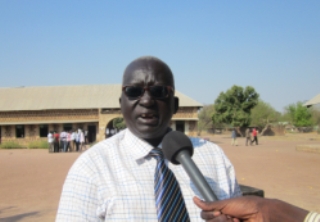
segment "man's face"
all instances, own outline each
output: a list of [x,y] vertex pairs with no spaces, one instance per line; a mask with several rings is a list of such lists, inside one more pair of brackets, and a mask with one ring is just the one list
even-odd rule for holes
[[[129,98],[123,91],[120,100],[121,110],[128,128],[138,137],[148,141],[158,140],[162,138],[167,131],[169,123],[174,112],[176,111],[173,93],[170,90],[168,97],[161,99],[155,99],[147,89],[140,98],[133,99]],[[148,87],[157,85],[166,86],[173,86],[173,78],[171,73],[165,72],[161,63],[154,61],[146,61],[142,60],[130,68],[127,68],[123,78],[123,86],[135,86]]]

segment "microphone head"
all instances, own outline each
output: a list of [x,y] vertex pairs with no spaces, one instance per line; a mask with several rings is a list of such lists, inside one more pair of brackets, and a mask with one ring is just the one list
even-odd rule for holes
[[176,156],[179,152],[183,150],[187,150],[189,153],[191,158],[193,154],[193,146],[189,138],[184,133],[177,131],[171,131],[164,136],[162,143],[162,150],[165,157],[167,159],[172,163],[177,165],[180,164],[177,160],[176,162]]

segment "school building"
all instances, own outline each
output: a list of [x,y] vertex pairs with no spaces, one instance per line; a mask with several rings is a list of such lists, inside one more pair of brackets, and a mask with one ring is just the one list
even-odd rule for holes
[[[105,137],[106,128],[112,128],[113,119],[122,117],[120,109],[119,100],[121,93],[121,84],[110,84],[108,85],[87,85],[65,86],[51,86],[29,87],[5,88],[0,88],[0,139],[1,143],[8,141],[15,141],[21,143],[25,143],[36,140],[46,140],[49,131],[75,130],[79,128],[84,130],[88,130],[88,136],[89,142],[102,141]],[[197,131],[198,115],[198,111],[202,104],[175,90],[175,94],[179,99],[179,110],[173,117],[170,126],[174,130],[179,130],[191,136],[196,135]]]

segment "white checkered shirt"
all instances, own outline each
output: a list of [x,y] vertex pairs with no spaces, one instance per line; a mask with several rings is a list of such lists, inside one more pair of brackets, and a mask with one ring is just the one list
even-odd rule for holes
[[[157,221],[157,215],[154,196],[154,176],[156,164],[156,159],[149,157],[149,153],[153,148],[150,144],[138,138],[127,129],[99,143],[81,155],[73,165],[68,174],[64,184],[57,214],[56,221]],[[242,195],[236,180],[233,166],[220,148],[216,145],[210,142],[196,138],[190,138],[194,146],[194,154],[192,158],[200,170],[219,199],[224,199]],[[182,191],[190,217],[191,221],[202,221],[200,217],[200,209],[194,204],[192,199],[195,195],[201,197],[195,186],[184,170],[181,165],[174,165],[169,162],[169,167],[175,175],[178,181]]]

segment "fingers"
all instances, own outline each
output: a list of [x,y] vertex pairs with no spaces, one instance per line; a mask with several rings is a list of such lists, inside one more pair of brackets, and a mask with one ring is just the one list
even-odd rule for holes
[[201,217],[204,219],[212,219],[221,215],[221,212],[219,211],[201,211]]
[[[205,211],[210,211],[214,210],[219,211],[222,207],[223,209],[223,205],[222,203],[221,205],[222,201],[215,202],[205,202],[201,200],[197,197],[194,197],[193,200],[196,205],[200,208]],[[219,202],[219,204],[217,203]]]
[[202,211],[201,214],[202,219],[203,219],[208,222],[234,222],[233,218],[230,217],[226,215],[221,214],[216,216],[215,217],[211,211],[211,213],[209,212]]

